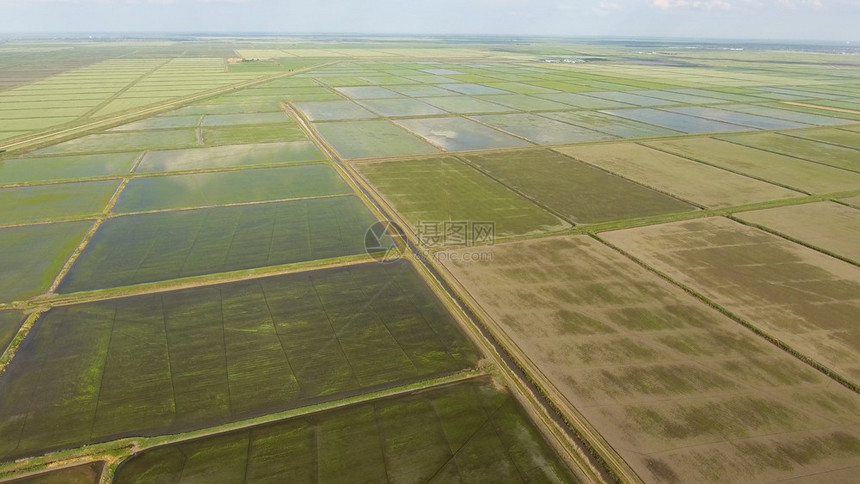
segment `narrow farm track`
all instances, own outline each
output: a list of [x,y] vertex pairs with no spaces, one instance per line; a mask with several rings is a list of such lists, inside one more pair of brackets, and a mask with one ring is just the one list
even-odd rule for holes
[[[509,351],[508,346],[499,341],[493,331],[484,325],[472,307],[468,305],[407,232],[401,226],[401,221],[386,204],[377,197],[361,176],[339,157],[335,151],[302,115],[290,104],[282,103],[283,110],[302,127],[309,138],[315,142],[357,189],[362,196],[395,232],[394,238],[401,240],[407,249],[408,257],[416,263],[430,280],[431,286],[441,293],[442,299],[453,304],[456,311],[468,319],[469,327],[465,328],[489,357],[490,355],[503,373],[520,402],[530,407],[550,433],[551,438],[565,449],[570,460],[576,463],[579,471],[593,481],[643,482],[620,456],[581,417],[565,411],[535,383],[536,378],[526,371],[517,358],[525,358],[521,353],[516,357]],[[587,450],[593,448],[597,456]]]

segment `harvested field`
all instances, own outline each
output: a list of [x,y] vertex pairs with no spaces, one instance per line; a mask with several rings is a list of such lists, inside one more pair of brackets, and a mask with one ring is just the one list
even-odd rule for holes
[[681,283],[689,287],[808,357],[826,366],[856,384],[860,383],[860,363],[856,356],[860,350],[860,330],[856,323],[856,315],[860,309],[860,268],[762,231],[724,218],[717,217],[709,219],[674,223],[607,233],[603,237]]
[[681,138],[677,139],[653,141],[642,143],[650,147],[754,177],[810,193],[826,193],[856,189],[860,188],[860,175],[836,168],[792,157],[748,147],[712,138]]
[[658,190],[710,208],[716,208],[800,196],[800,193],[655,150],[633,143],[610,144],[556,148],[560,152]]
[[788,207],[782,207],[764,210],[739,213],[735,216],[742,220],[760,225],[791,238],[846,258],[860,264],[860,210],[831,202],[820,202]]
[[459,262],[443,254],[444,264],[522,353],[589,422],[646,482],[757,482],[777,480],[856,467],[860,454],[860,397],[839,385],[612,249],[587,236],[572,236],[499,244],[492,248],[493,262]]

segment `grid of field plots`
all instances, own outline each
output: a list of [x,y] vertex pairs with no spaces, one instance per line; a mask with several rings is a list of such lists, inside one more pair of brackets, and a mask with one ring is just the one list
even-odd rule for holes
[[[311,482],[575,482],[591,475],[656,482],[821,480],[849,481],[860,469],[860,108],[858,67],[760,63],[753,53],[747,61],[652,64],[606,61],[551,65],[526,54],[473,47],[353,47],[245,45],[230,54],[240,58],[169,56],[167,48],[98,60],[71,55],[61,71],[0,65],[0,145],[0,236],[0,478],[64,464],[46,478],[100,482],[306,481]],[[492,367],[472,323],[456,308],[455,299],[470,308],[483,328],[591,449],[594,475],[577,468]],[[424,248],[419,227],[426,223],[492,222],[494,238]],[[443,288],[412,255],[381,259],[396,242],[387,235],[368,246],[368,232],[387,213],[445,282]],[[86,129],[87,122],[128,116],[104,129]],[[59,141],[37,142],[66,128],[72,133]]]

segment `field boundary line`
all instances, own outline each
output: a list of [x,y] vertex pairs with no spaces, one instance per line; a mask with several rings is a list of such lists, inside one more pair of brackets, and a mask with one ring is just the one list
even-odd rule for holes
[[[725,216],[735,222],[749,227],[757,229],[788,241],[795,244],[799,245],[852,265],[860,267],[860,261],[856,261],[826,249],[804,241],[774,229],[762,224],[745,220],[732,214]],[[848,208],[854,209],[854,207],[844,205]]]
[[217,273],[124,286],[113,287],[63,294],[41,295],[20,303],[18,306],[29,307],[58,307],[138,296],[156,294],[199,287],[205,287],[311,271],[320,269],[349,266],[375,262],[377,258],[364,254],[351,255],[271,266]]
[[[832,165],[824,162],[802,157],[798,155],[774,151],[767,148],[742,144],[727,137],[721,137],[716,139],[734,144],[741,147],[757,149],[758,150],[774,154],[794,158],[803,161],[833,168],[853,173],[860,173],[860,170],[858,170]],[[803,139],[804,141],[815,142],[815,140],[811,140],[788,135],[782,132],[777,132],[775,131],[768,134],[775,134],[795,139]],[[831,146],[837,146],[832,144],[831,144]]]
[[860,115],[860,111],[858,111],[842,108],[824,106],[806,103],[802,103],[793,101],[783,101],[780,103],[796,106],[835,112],[839,112],[849,114],[855,114]]
[[592,238],[621,254],[642,267],[694,297],[713,309],[723,314],[760,337],[804,363],[853,392],[860,394],[860,386],[814,359],[797,350],[791,346],[760,328],[753,322],[739,316],[692,288],[676,280],[667,274],[648,264],[634,255],[613,244],[596,234],[587,234]]

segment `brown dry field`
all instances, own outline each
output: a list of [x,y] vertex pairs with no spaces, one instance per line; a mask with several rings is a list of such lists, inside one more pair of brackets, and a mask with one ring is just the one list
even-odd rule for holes
[[852,197],[841,199],[841,201],[847,204],[855,207],[860,208],[860,196],[856,196]]
[[800,196],[800,193],[777,186],[633,143],[613,143],[609,144],[564,147],[556,150],[575,158],[642,184],[709,208],[719,208]]
[[825,193],[852,190],[860,188],[860,174],[816,163],[711,138],[678,138],[667,140],[660,140],[643,143],[651,147],[715,165],[726,169],[811,193]]
[[819,202],[807,204],[740,213],[735,215],[739,219],[759,225],[809,245],[860,263],[860,210],[832,202]]
[[860,268],[772,234],[720,217],[665,224],[602,234],[605,239],[726,309],[752,323],[769,334],[855,383],[860,385],[860,328],[857,324],[857,316],[860,312]]
[[646,482],[760,482],[855,469],[848,476],[860,469],[860,397],[609,247],[587,236],[564,236],[501,244],[491,247],[493,262],[454,262],[451,256],[471,249],[443,253],[439,258],[495,323]]

